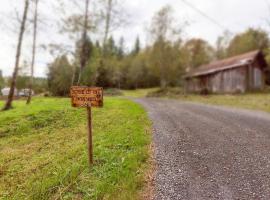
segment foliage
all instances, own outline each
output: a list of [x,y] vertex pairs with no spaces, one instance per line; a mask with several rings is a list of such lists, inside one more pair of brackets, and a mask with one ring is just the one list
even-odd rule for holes
[[104,95],[107,96],[122,96],[123,94],[123,92],[121,90],[113,88],[108,89],[104,90]]
[[129,90],[123,90],[123,92],[124,96],[136,98],[139,98],[146,97],[149,93],[154,92],[160,89],[158,88],[148,88],[146,89]]
[[227,49],[228,49],[229,44],[231,40],[231,33],[227,31],[226,31],[222,34],[224,35],[219,36],[216,42],[215,56],[218,60],[226,58],[228,55]]
[[37,94],[43,93],[48,91],[48,83],[46,78],[40,78],[36,77],[38,78],[34,78],[34,82],[33,89],[36,95]]
[[178,45],[179,41],[174,44],[173,45],[172,38],[177,37],[179,38],[180,30],[176,30],[174,24],[173,25],[174,20],[172,8],[170,6],[166,6],[161,9],[154,15],[150,29],[151,36],[154,40],[154,42],[151,53],[150,59],[150,63],[151,67],[155,67],[155,69],[152,68],[152,70],[159,79],[161,88],[165,88],[171,84],[174,80],[174,75],[179,75],[177,72],[177,68],[179,71],[179,64],[178,60],[179,56],[175,56],[179,51]]
[[136,56],[141,50],[141,44],[139,36],[138,38],[137,36],[136,41],[134,47],[131,54],[134,56]]
[[188,69],[193,69],[198,67],[204,64],[206,64],[213,60],[214,56],[214,49],[208,43],[208,42],[201,39],[190,39],[192,40],[188,40],[184,45],[183,50],[184,55],[185,65]]
[[232,56],[237,55],[251,51],[256,50],[261,50],[265,51],[269,49],[270,45],[270,42],[269,37],[267,32],[261,29],[257,29],[251,28],[246,31],[235,36],[231,41],[227,50],[228,54],[228,56]]
[[27,107],[23,101],[17,101],[14,105],[16,109],[2,113],[0,117],[1,122],[0,129],[0,172],[1,176],[0,183],[0,196],[4,199],[112,199],[127,200],[139,199],[139,192],[143,187],[145,178],[144,174],[148,167],[148,154],[150,139],[149,129],[150,125],[145,112],[140,106],[126,99],[110,98],[105,98],[105,106],[101,109],[93,109],[94,154],[95,160],[94,166],[89,170],[87,157],[86,114],[85,109],[75,109],[71,108],[69,99],[43,98],[34,98],[32,104]]
[[[33,81],[34,81],[33,89],[35,93],[35,94],[39,94],[48,91],[48,82],[46,78],[43,78],[35,77]],[[19,75],[17,78],[16,84],[16,88],[19,90],[25,89],[30,87],[29,86],[29,85],[31,77],[27,75]],[[11,79],[10,77],[8,80],[8,85],[10,85]]]
[[179,95],[183,95],[184,93],[183,89],[178,87],[176,88],[169,88],[161,89],[163,88],[154,91],[148,92],[147,97],[170,97]]
[[[206,41],[199,38],[192,38],[188,40],[183,40],[182,33],[186,24],[178,25],[174,17],[173,9],[169,6],[165,6],[155,13],[148,28],[150,35],[150,42],[144,47],[141,46],[141,42],[139,37],[136,38],[132,49],[127,50],[124,38],[122,36],[117,43],[111,32],[119,19],[115,18],[117,14],[116,10],[120,8],[117,2],[112,0],[102,0],[99,8],[102,13],[93,17],[93,25],[90,21],[89,24],[94,29],[88,28],[89,33],[94,33],[97,28],[102,24],[105,32],[104,41],[100,43],[100,38],[94,41],[88,35],[87,40],[88,47],[87,52],[88,61],[86,66],[82,72],[81,85],[92,86],[98,86],[106,88],[130,89],[159,87],[163,88],[179,86],[183,86],[183,76],[186,72],[217,59],[221,59],[236,55],[257,49],[262,49],[270,62],[269,38],[265,30],[259,29],[251,28],[233,37],[229,32],[223,33],[217,40],[215,48]],[[62,81],[57,81],[57,83],[64,82],[69,84],[52,84],[49,76],[49,83],[52,94],[57,95],[66,95],[67,87],[76,83],[74,80],[77,80],[80,73],[81,49],[80,40],[76,45],[75,53],[70,57],[72,62],[67,65],[70,70],[74,74],[56,73],[52,70],[50,76]],[[80,33],[81,29],[75,26],[82,26],[83,17],[74,16],[73,20],[71,16],[66,25],[72,25],[74,32]],[[54,85],[58,87],[58,92],[54,91]],[[80,21],[79,25],[74,24],[75,21]],[[54,66],[59,57],[53,63]],[[100,17],[100,22],[96,19]],[[59,70],[62,67],[58,66]]]
[[58,57],[53,63],[49,65],[48,80],[48,85],[50,90],[53,95],[60,96],[65,96],[69,94],[69,91],[73,81],[74,77],[74,69],[70,63],[69,62],[67,57],[63,55],[63,56]]
[[[228,34],[223,36],[218,39],[217,44],[216,55],[218,59],[233,56],[239,55],[245,53],[256,50],[261,50],[264,54],[267,62],[270,67],[270,40],[268,32],[262,29],[258,28],[257,29],[253,28],[249,28],[245,32],[235,35],[230,41],[230,38]],[[270,83],[269,78],[270,80],[269,73],[267,73],[266,76],[266,83],[268,84]]]

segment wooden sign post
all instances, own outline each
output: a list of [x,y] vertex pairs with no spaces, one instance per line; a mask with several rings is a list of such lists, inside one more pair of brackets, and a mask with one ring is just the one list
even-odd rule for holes
[[92,165],[93,163],[93,150],[92,121],[92,107],[103,107],[103,88],[82,87],[78,86],[74,86],[72,87],[71,88],[70,93],[72,105],[74,107],[80,108],[81,107],[86,107],[87,111],[88,135],[88,148],[89,164]]

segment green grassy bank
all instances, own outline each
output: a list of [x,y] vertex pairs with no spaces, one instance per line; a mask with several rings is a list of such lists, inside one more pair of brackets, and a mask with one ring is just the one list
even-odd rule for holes
[[[13,110],[0,113],[0,199],[114,199],[139,199],[145,183],[144,174],[148,169],[149,148],[150,140],[150,123],[144,110],[138,105],[128,100],[119,98],[105,98],[105,107],[100,109],[94,109],[93,114],[94,150],[95,164],[90,170],[88,166],[87,153],[86,114],[85,109],[77,109],[71,108],[69,99],[46,98],[36,98],[30,106],[26,106],[25,102],[19,101],[15,102]],[[0,102],[1,107],[4,102]]]

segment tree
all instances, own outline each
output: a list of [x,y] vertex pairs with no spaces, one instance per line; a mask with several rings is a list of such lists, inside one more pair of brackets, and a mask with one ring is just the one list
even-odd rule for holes
[[[106,53],[106,45],[110,35],[112,31],[113,31],[124,25],[126,22],[127,17],[125,15],[125,10],[123,10],[119,2],[119,0],[100,0],[101,13],[100,15],[101,19],[100,20],[102,25],[100,26],[104,29],[102,30],[103,36],[103,41],[102,46],[103,44],[103,49]],[[104,24],[104,28],[103,26]]]
[[90,53],[88,46],[89,47],[87,39],[88,23],[89,5],[89,0],[85,0],[85,8],[84,21],[82,37],[81,41],[80,60],[80,68],[77,85],[80,85],[81,78],[83,69],[84,69],[89,59]]
[[4,88],[5,84],[5,82],[1,69],[0,71],[0,90]]
[[113,36],[110,36],[110,37],[107,42],[105,46],[106,46],[106,53],[105,51],[103,55],[106,56],[103,58],[108,58],[112,57],[117,56],[118,50],[118,48],[117,47],[114,39]]
[[[74,57],[75,61],[75,72],[72,85],[74,82],[76,75],[76,71],[77,73],[77,77],[79,81],[78,83],[77,81],[77,85],[81,84],[81,79],[83,75],[84,70],[88,65],[92,57],[94,46],[93,48],[93,44],[90,38],[88,37],[85,38],[87,39],[82,39],[77,42],[76,44],[76,48]],[[82,52],[83,51],[85,52]]]
[[94,86],[96,82],[97,76],[97,69],[99,66],[99,62],[101,55],[101,51],[98,43],[96,42],[95,46],[94,44],[93,46],[92,42],[88,44],[91,45],[91,53],[90,58],[92,58],[88,61],[87,65],[83,71],[82,76],[81,84],[82,82],[82,84],[91,87],[89,86]]
[[233,56],[245,53],[251,51],[260,49],[258,50],[261,50],[266,51],[270,46],[270,41],[267,32],[261,29],[259,29],[249,28],[248,30],[235,36],[231,41],[227,50],[228,56]]
[[32,93],[34,78],[34,70],[36,55],[36,48],[37,32],[38,15],[38,8],[39,0],[34,0],[35,9],[34,13],[33,30],[33,39],[32,54],[31,71],[31,76],[29,86],[29,93],[27,101],[27,104],[29,104],[31,103]]
[[131,54],[134,55],[136,55],[140,52],[141,48],[140,39],[141,38],[137,37],[135,42],[134,47]]
[[104,10],[106,10],[105,17],[105,30],[104,34],[103,43],[104,52],[106,52],[106,45],[107,41],[111,26],[112,13],[113,9],[113,0],[105,0],[106,9]]
[[[119,71],[120,70],[113,69],[111,65],[112,61],[114,62],[115,60],[115,56],[117,56],[121,57],[122,52],[119,52],[119,50],[116,46],[113,38],[112,35],[110,37],[111,32],[116,29],[123,25],[124,22],[123,17],[124,12],[122,11],[121,10],[119,5],[118,0],[100,0],[101,4],[101,23],[104,24],[104,30],[102,30],[103,35],[104,34],[103,38],[102,49],[102,56],[100,57],[99,66],[97,70],[98,71],[97,84],[97,85],[101,86],[106,87],[112,86],[115,81],[120,85],[120,83],[119,79],[121,75],[119,73],[115,73],[115,71]],[[107,76],[107,74],[111,74],[111,77]]]
[[151,85],[151,77],[153,73],[150,72],[150,69],[147,64],[148,56],[146,52],[141,52],[141,53],[131,57],[132,59],[132,61],[129,67],[129,72],[127,76],[128,78],[128,87],[131,89],[143,88],[148,86]]
[[201,39],[189,39],[184,45],[182,50],[183,50],[185,54],[184,58],[186,67],[188,70],[196,68],[204,64],[206,64],[213,60],[214,56],[214,48],[207,42]]
[[17,76],[18,74],[20,61],[21,53],[21,49],[24,35],[28,12],[29,6],[29,0],[25,0],[25,3],[23,15],[21,22],[21,26],[20,28],[18,41],[17,46],[16,58],[14,70],[12,77],[11,85],[9,93],[8,98],[4,107],[3,110],[7,110],[11,109],[15,90]]
[[227,49],[231,40],[231,35],[230,33],[226,31],[222,36],[219,36],[216,42],[215,57],[215,58],[219,60],[228,57],[227,53],[228,55]]
[[117,48],[117,57],[119,60],[123,59],[125,52],[125,41],[123,37],[121,37],[119,41],[119,44]]
[[167,58],[171,58],[169,52],[171,52],[172,46],[171,42],[171,38],[176,35],[180,36],[180,30],[176,30],[173,22],[175,21],[172,14],[173,12],[171,6],[165,6],[154,15],[150,29],[150,32],[154,41],[154,43],[151,55],[151,65],[155,67],[154,72],[156,72],[160,80],[160,88],[166,88],[170,81],[170,74],[174,71],[174,67],[172,64],[172,60]]
[[[175,44],[169,41],[163,41],[161,40],[156,42],[153,46],[151,50],[149,61],[151,71],[157,76],[159,77],[160,81],[160,86],[163,90],[164,89],[169,86],[174,85],[181,76],[181,72],[182,72],[184,67],[181,62],[180,57],[180,45],[176,43]],[[155,66],[159,66],[158,68]]]
[[49,89],[52,94],[56,96],[67,96],[69,93],[70,87],[72,86],[70,81],[72,78],[73,74],[72,70],[72,66],[69,62],[67,57],[64,55],[61,56],[55,59],[55,61],[51,64],[49,65],[48,70],[49,68],[48,79],[48,83]]
[[102,64],[101,62],[97,70],[97,74],[96,85],[100,86],[101,87],[107,88],[110,87],[111,83],[110,82],[110,76],[109,72],[103,64],[105,63],[103,62]]

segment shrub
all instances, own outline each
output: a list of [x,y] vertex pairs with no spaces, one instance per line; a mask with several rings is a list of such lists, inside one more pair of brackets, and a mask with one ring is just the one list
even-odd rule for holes
[[123,94],[121,90],[113,88],[108,89],[104,90],[104,95],[107,96],[122,96]]
[[184,95],[184,92],[182,88],[166,88],[164,89],[160,89],[156,91],[148,93],[147,96],[148,97],[162,97],[171,96]]

